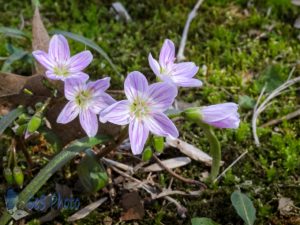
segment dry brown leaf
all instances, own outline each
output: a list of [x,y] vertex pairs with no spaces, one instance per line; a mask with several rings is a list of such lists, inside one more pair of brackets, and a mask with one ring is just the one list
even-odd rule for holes
[[294,215],[299,215],[300,213],[300,208],[296,207],[294,204],[293,200],[289,199],[291,198],[281,197],[279,200],[278,209],[281,215],[285,216]]
[[[161,161],[165,166],[166,167],[170,169],[174,169],[175,168],[184,166],[190,163],[191,161],[192,160],[188,157],[175,157],[177,158],[166,159],[168,160],[163,160]],[[155,163],[145,168],[144,169],[145,172],[155,172],[164,170],[159,164]]]
[[208,154],[204,152],[192,145],[186,142],[179,139],[175,139],[167,138],[166,141],[167,144],[178,149],[184,154],[197,161],[200,161],[205,163],[206,165],[211,166],[212,164],[212,159]]
[[105,197],[104,197],[88,205],[82,209],[78,211],[71,216],[67,219],[70,222],[75,221],[83,218],[90,214],[91,212],[97,208],[102,204],[109,198]]
[[[32,21],[32,47],[33,51],[36,50],[42,50],[46,52],[48,51],[48,47],[50,39],[50,38],[46,29],[43,23],[40,14],[39,9],[36,5],[34,15]],[[36,72],[39,74],[43,74],[46,72],[45,71],[44,67],[39,64],[36,63]]]
[[139,220],[143,218],[145,211],[144,213],[144,208],[140,197],[138,193],[139,192],[129,192],[131,193],[127,193],[122,196],[121,203],[122,207],[125,211],[122,215],[120,219],[123,221],[135,220]]

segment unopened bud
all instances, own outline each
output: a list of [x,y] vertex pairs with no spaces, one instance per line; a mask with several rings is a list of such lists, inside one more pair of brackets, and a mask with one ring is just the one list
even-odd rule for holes
[[40,116],[34,115],[31,119],[28,124],[28,128],[27,126],[29,132],[32,133],[34,132],[40,127],[41,123],[42,120]]
[[3,173],[4,173],[4,177],[6,181],[9,185],[12,185],[13,183],[13,179],[14,181],[13,176],[13,174],[10,168],[4,168]]
[[13,169],[13,176],[14,180],[18,186],[22,188],[24,180],[24,175],[21,168],[17,166],[16,165]]
[[142,159],[143,161],[147,161],[151,159],[153,154],[151,147],[147,146],[149,147],[146,147],[144,151],[143,150]]
[[164,148],[164,138],[162,137],[157,136],[153,136],[153,146],[156,152],[161,153],[163,152]]

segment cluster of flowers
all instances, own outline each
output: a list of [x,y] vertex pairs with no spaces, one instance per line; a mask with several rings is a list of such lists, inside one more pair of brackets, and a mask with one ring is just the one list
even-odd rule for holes
[[[97,114],[101,123],[110,122],[119,125],[125,125],[129,124],[129,136],[133,154],[140,154],[143,150],[145,144],[150,132],[158,136],[175,138],[179,136],[178,130],[171,120],[164,113],[173,103],[178,92],[178,87],[199,87],[203,84],[200,80],[193,78],[200,69],[192,62],[175,63],[175,47],[173,42],[166,39],[161,49],[158,62],[150,53],[148,59],[151,68],[155,74],[161,81],[153,84],[148,84],[147,80],[143,74],[137,71],[129,73],[124,82],[124,90],[127,100],[117,101],[105,92],[110,87],[110,78],[108,77],[94,81],[88,81],[89,77],[86,73],[82,72],[91,62],[93,57],[90,51],[84,51],[71,57],[68,43],[65,37],[61,35],[54,35],[50,41],[48,53],[39,50],[32,53],[35,59],[46,68],[46,76],[50,79],[63,81],[65,96],[68,102],[63,109],[57,119],[58,123],[66,124],[73,120],[79,115],[80,124],[89,137],[96,136],[98,129],[98,121]],[[237,128],[239,124],[239,116],[237,112],[238,106],[234,103],[224,103],[205,107],[197,108],[202,121],[211,125],[221,128]]]

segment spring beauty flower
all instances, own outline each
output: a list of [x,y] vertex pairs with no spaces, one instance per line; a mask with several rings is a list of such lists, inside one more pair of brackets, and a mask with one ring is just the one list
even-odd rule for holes
[[208,106],[200,107],[196,108],[192,108],[185,110],[184,115],[188,118],[196,121],[197,120],[201,119],[200,120],[205,123],[218,128],[235,128],[235,129],[239,127],[240,120],[238,110],[238,105],[230,102],[231,103],[225,103]]
[[173,138],[177,138],[179,134],[176,127],[173,123],[164,113],[172,104],[177,94],[177,88],[173,85],[163,82],[156,83],[149,86],[147,81],[144,75],[137,71],[130,73],[125,80],[124,86],[125,94],[128,100],[123,100],[115,103],[102,111],[100,115],[100,122],[109,122],[120,125],[124,125],[129,124],[129,137],[133,154],[139,154],[142,152],[150,131],[155,135]]
[[199,69],[193,62],[189,62],[175,63],[175,48],[174,44],[170,39],[166,39],[161,49],[159,57],[159,62],[152,57],[151,52],[148,58],[149,64],[151,68],[157,77],[162,80],[171,82],[175,84],[179,87],[198,87],[202,86],[202,82],[200,80],[193,78],[195,76]]
[[80,124],[88,136],[91,137],[96,135],[98,130],[98,122],[97,115],[102,110],[110,105],[116,101],[105,92],[110,85],[110,78],[105,78],[95,81],[91,82],[87,82],[81,78],[74,78],[72,79],[67,79],[65,82],[65,97],[69,101],[65,106],[57,118],[57,122],[64,124],[71,122],[73,120],[79,115]]
[[71,57],[70,55],[70,51],[68,43],[66,39],[63,35],[54,35],[50,40],[48,53],[40,50],[35,51],[32,53],[35,59],[42,65],[47,69],[46,75],[49,79],[56,80],[60,80],[64,81],[69,78],[81,78],[84,80],[88,79],[88,75],[81,70],[85,69],[91,62],[93,57],[90,51],[83,51]]

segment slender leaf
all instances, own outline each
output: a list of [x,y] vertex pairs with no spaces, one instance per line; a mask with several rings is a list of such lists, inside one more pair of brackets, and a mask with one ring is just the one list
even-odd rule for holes
[[231,201],[235,209],[238,214],[243,220],[247,225],[253,225],[256,219],[256,210],[254,207],[252,202],[245,194],[241,193],[241,191],[237,190],[239,191],[234,191],[231,196]]
[[87,38],[80,35],[75,34],[70,32],[59,30],[55,30],[51,33],[61,34],[76,41],[80,42],[88,46],[96,51],[106,59],[109,63],[116,73],[120,75],[120,74],[117,69],[115,65],[112,61],[111,59],[105,51],[98,45],[93,41]]
[[[34,195],[47,181],[54,173],[60,169],[80,152],[81,152],[97,144],[104,143],[110,139],[106,136],[98,136],[93,138],[83,138],[79,140],[76,140],[67,146],[58,154],[43,168],[40,171],[35,177],[25,188],[19,195],[18,206],[19,209],[23,209],[26,204]],[[11,218],[5,212],[0,219],[0,225],[5,225]]]
[[20,39],[24,38],[28,38],[28,35],[22,31],[18,29],[7,27],[0,27],[0,34],[4,34],[3,35],[15,38],[19,38]]
[[4,62],[2,67],[1,70],[3,72],[11,72],[11,64],[16,61],[21,59],[27,55],[28,55],[28,52],[27,51],[19,50],[17,51],[16,51],[7,58],[5,62]]
[[15,109],[10,112],[6,115],[1,118],[0,123],[0,135],[4,132],[7,127],[11,125],[13,121],[17,118],[23,113],[24,113],[25,109],[23,107],[19,107]]
[[192,224],[193,225],[219,225],[216,223],[212,220],[208,218],[202,217],[200,218],[192,218],[191,222]]

